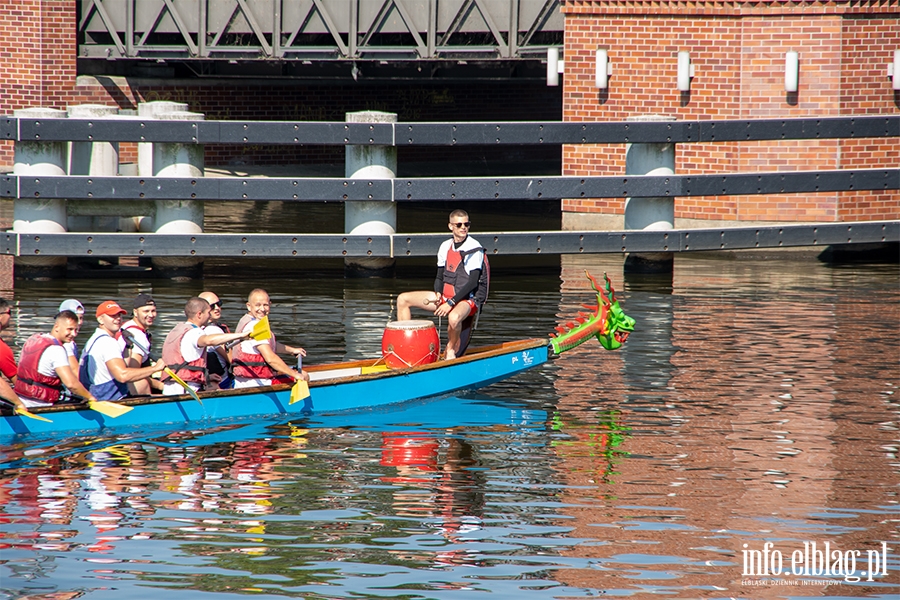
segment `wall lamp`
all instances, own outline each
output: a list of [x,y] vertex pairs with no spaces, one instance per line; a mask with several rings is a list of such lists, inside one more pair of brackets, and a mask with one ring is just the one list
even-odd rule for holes
[[690,92],[691,79],[695,76],[695,70],[690,58],[690,53],[687,51],[679,51],[677,65],[677,89],[682,92]]
[[612,67],[608,55],[608,50],[604,49],[596,49],[595,64],[595,87],[599,89],[608,89],[609,77],[612,73]]
[[900,49],[894,50],[893,62],[888,64],[888,77],[892,78],[892,90],[900,90]]
[[791,93],[795,93],[798,91],[799,69],[799,54],[795,51],[789,51],[785,53],[785,65],[784,86],[785,92]]
[[559,48],[548,48],[547,53],[547,62],[546,85],[549,86],[554,87],[559,85],[559,74],[564,73],[564,61],[559,59]]

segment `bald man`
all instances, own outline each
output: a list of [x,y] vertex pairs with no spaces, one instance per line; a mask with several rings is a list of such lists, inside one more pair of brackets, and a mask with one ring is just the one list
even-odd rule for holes
[[[305,372],[291,369],[277,354],[284,353],[294,356],[307,356],[303,348],[289,346],[277,342],[274,333],[268,340],[247,340],[242,342],[232,350],[232,364],[235,381],[234,389],[286,383],[292,383],[296,380],[309,380],[309,376]],[[271,304],[268,293],[262,289],[255,289],[248,295],[247,308],[248,312],[239,323],[236,331],[249,333],[258,322],[269,315]]]
[[[229,388],[233,386],[233,380],[229,375],[230,357],[225,345],[207,347],[207,368],[210,383],[223,388]],[[209,322],[204,329],[207,334],[230,333],[230,329],[222,320],[222,301],[213,291],[204,291],[198,296],[208,302],[211,310]]]

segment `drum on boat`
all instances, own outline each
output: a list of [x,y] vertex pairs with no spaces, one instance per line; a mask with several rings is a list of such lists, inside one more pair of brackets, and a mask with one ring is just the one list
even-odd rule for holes
[[417,366],[434,362],[438,359],[440,348],[440,342],[437,330],[432,322],[427,320],[390,321],[383,333],[382,350],[385,364],[392,368],[403,368]]

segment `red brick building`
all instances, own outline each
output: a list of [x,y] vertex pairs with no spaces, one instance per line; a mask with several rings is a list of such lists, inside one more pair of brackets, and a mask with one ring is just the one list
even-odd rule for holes
[[[564,0],[565,32],[563,91],[563,120],[620,121],[634,115],[661,114],[684,120],[709,120],[891,115],[900,114],[900,94],[893,89],[886,70],[900,44],[900,3],[894,0],[793,1],[789,0],[671,1]],[[900,141],[896,138],[805,141],[680,144],[676,150],[676,174],[896,167],[900,161]],[[900,218],[900,191],[885,193],[856,192],[676,199],[676,226],[714,222],[760,221],[767,222],[851,221]],[[611,175],[624,173],[625,147],[621,145],[566,145],[563,150],[563,175]],[[563,201],[565,222],[579,228],[591,223],[602,228],[621,228],[624,205],[621,199],[576,199]],[[688,51],[696,71],[688,93],[676,89],[678,51]],[[606,48],[612,70],[607,91],[595,88],[595,50]],[[797,93],[784,92],[785,52],[799,52],[799,85]]]

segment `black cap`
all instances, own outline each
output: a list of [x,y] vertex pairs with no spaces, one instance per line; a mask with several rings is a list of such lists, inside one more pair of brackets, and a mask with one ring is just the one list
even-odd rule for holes
[[142,293],[137,295],[134,301],[133,307],[136,309],[146,306],[156,306],[156,304],[152,297],[148,294]]

